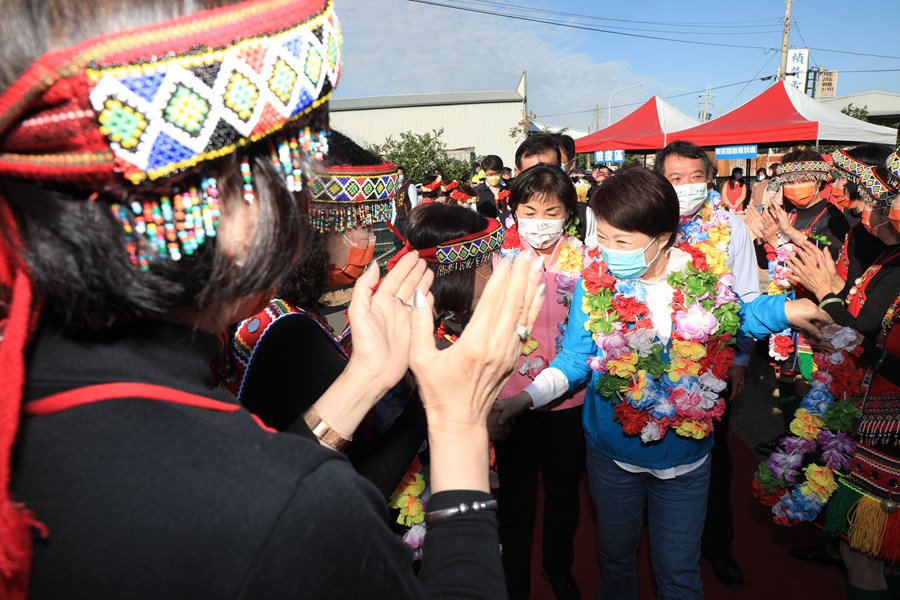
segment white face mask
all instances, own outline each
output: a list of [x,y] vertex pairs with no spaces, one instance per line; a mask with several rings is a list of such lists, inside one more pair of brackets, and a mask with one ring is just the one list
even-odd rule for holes
[[532,248],[539,250],[546,249],[556,242],[563,233],[565,219],[530,219],[518,218],[518,231],[521,237],[527,241]]
[[682,216],[690,216],[695,213],[707,198],[708,190],[707,183],[697,183],[673,186],[678,196],[679,206],[679,214]]

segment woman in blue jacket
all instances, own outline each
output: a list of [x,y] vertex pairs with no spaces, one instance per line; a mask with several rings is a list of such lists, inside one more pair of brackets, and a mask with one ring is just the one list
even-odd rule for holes
[[810,319],[829,319],[810,301],[788,301],[786,296],[763,296],[743,306],[731,288],[733,278],[725,259],[731,230],[726,212],[709,206],[701,219],[680,225],[676,190],[661,176],[638,166],[624,170],[596,191],[590,205],[597,217],[598,252],[577,285],[561,352],[526,390],[508,400],[512,414],[520,407],[539,407],[590,379],[582,417],[588,444],[587,461],[590,484],[597,511],[598,541],[602,572],[600,598],[638,598],[636,562],[645,504],[648,509],[653,568],[661,598],[701,598],[702,586],[698,562],[707,497],[713,428],[725,409],[721,394],[734,355],[733,344],[739,334],[759,337],[782,330],[790,321],[810,328]]

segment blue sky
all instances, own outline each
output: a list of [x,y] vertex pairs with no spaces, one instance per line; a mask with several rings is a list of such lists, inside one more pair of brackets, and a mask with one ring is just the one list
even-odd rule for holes
[[[752,47],[742,48],[698,45],[596,32],[456,10],[404,0],[335,0],[345,37],[344,71],[336,98],[418,93],[515,89],[522,71],[528,71],[529,108],[540,122],[585,130],[593,123],[593,107],[599,103],[601,128],[607,121],[607,107],[612,91],[640,83],[641,87],[614,94],[612,116],[613,122],[655,94],[695,118],[707,83],[713,87],[711,112],[714,117],[738,106],[770,86],[772,81],[749,81],[776,73],[780,53],[765,49],[780,48],[785,1],[763,0],[752,2],[638,0],[609,2],[571,0],[432,0],[438,3],[610,30],[631,34]],[[899,0],[858,0],[851,4],[834,0],[794,0],[790,46],[821,48],[811,51],[811,65],[838,71],[837,96],[874,90],[900,93],[900,46],[898,42]],[[858,56],[824,49],[895,57]]]

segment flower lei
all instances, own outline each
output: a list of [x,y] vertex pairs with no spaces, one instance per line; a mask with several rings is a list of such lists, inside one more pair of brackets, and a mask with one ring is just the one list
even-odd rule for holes
[[458,203],[462,205],[470,205],[475,204],[479,197],[476,195],[470,196],[461,190],[455,188],[450,195],[450,198],[454,200]]
[[[773,296],[786,294],[792,290],[792,271],[787,265],[788,260],[794,257],[795,253],[793,245],[788,243],[776,248],[767,243],[765,245],[768,264],[768,281],[767,294]],[[769,356],[776,361],[785,361],[791,356],[795,349],[793,330],[789,327],[776,334],[770,335],[768,343],[769,347]]]
[[[555,350],[557,355],[561,350],[563,337],[568,323],[568,309],[571,305],[576,283],[581,276],[583,265],[583,243],[575,236],[566,231],[557,255],[555,281],[557,295],[556,302],[566,308],[566,317],[556,325],[558,334],[555,340]],[[535,353],[539,346],[539,342],[530,336],[522,345],[522,354],[525,358],[518,372],[533,379],[548,366],[549,361],[545,356]],[[501,258],[518,255],[521,249],[520,237],[515,224],[508,228],[500,254]]]
[[814,520],[837,488],[835,473],[848,468],[856,445],[852,435],[860,410],[852,398],[862,395],[862,382],[865,371],[857,367],[855,358],[862,351],[853,344],[857,333],[852,329],[832,326],[823,329],[823,338],[838,350],[836,354],[815,353],[814,363],[818,369],[813,375],[810,390],[804,397],[790,425],[790,431],[795,435],[782,438],[778,449],[765,461],[761,463],[753,478],[753,493],[761,504],[772,507],[773,519],[777,525],[790,525]]
[[600,394],[615,404],[614,417],[622,426],[626,435],[639,435],[644,444],[662,439],[670,429],[680,436],[702,440],[712,434],[714,421],[721,419],[725,406],[719,395],[726,386],[725,379],[734,357],[733,345],[739,324],[739,302],[731,287],[734,279],[724,260],[731,234],[728,215],[709,202],[698,220],[685,221],[679,231],[680,241],[670,253],[668,284],[673,288],[672,315],[673,329],[669,346],[664,346],[654,326],[646,302],[646,289],[639,280],[616,280],[601,261],[596,259],[583,273],[585,291],[582,308],[589,315],[584,327],[591,332],[604,356],[587,359],[591,369],[603,375],[598,387]]
[[408,529],[401,540],[413,549],[414,560],[420,560],[422,556],[421,548],[424,543],[426,529],[424,523],[425,509],[430,492],[426,482],[423,466],[418,456],[416,456],[399,484],[389,499],[389,507],[400,510],[396,522]]

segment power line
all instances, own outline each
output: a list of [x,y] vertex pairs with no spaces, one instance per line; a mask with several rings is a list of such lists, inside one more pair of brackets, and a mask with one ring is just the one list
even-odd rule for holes
[[[517,20],[542,24],[555,25],[568,28],[636,38],[706,46],[761,50],[765,52],[776,51],[780,49],[769,47],[697,41],[639,34],[600,28],[581,24],[561,22],[555,20],[501,12],[491,10],[445,4],[434,0],[408,0],[412,2],[466,12],[496,16]],[[900,56],[887,55],[821,48],[809,47],[810,50],[849,55],[900,60]],[[523,9],[528,8],[515,5],[511,7]],[[665,23],[653,23],[663,25]],[[682,24],[678,26],[686,26]]]
[[[809,47],[805,40],[803,35],[798,26],[798,23],[795,18],[792,22],[794,28],[797,32],[801,39],[803,43],[804,47]],[[810,59],[813,63],[816,68],[820,68],[819,67],[814,58],[810,54]]]
[[461,3],[488,5],[495,8],[499,8],[523,10],[537,13],[558,15],[568,17],[581,18],[596,21],[604,21],[636,24],[659,25],[698,28],[704,29],[709,28],[751,28],[770,27],[781,23],[781,19],[762,19],[754,21],[744,21],[740,24],[724,23],[710,23],[698,24],[694,22],[662,22],[618,19],[573,13],[541,9],[525,5],[505,3],[485,0],[462,0]]
[[696,45],[761,50],[767,52],[775,49],[765,47],[734,44],[727,44],[670,38],[609,30],[571,23],[567,23],[534,17],[497,12],[484,9],[470,8],[445,4],[439,2],[426,0],[408,0],[411,2],[441,7],[456,10],[509,18],[529,22],[554,25],[569,28],[610,34],[622,36],[690,44]]
[[774,53],[769,59],[757,72],[754,76],[754,78],[747,82],[745,86],[735,95],[723,109],[723,115],[731,105],[746,89],[758,76],[769,64],[775,56]]

